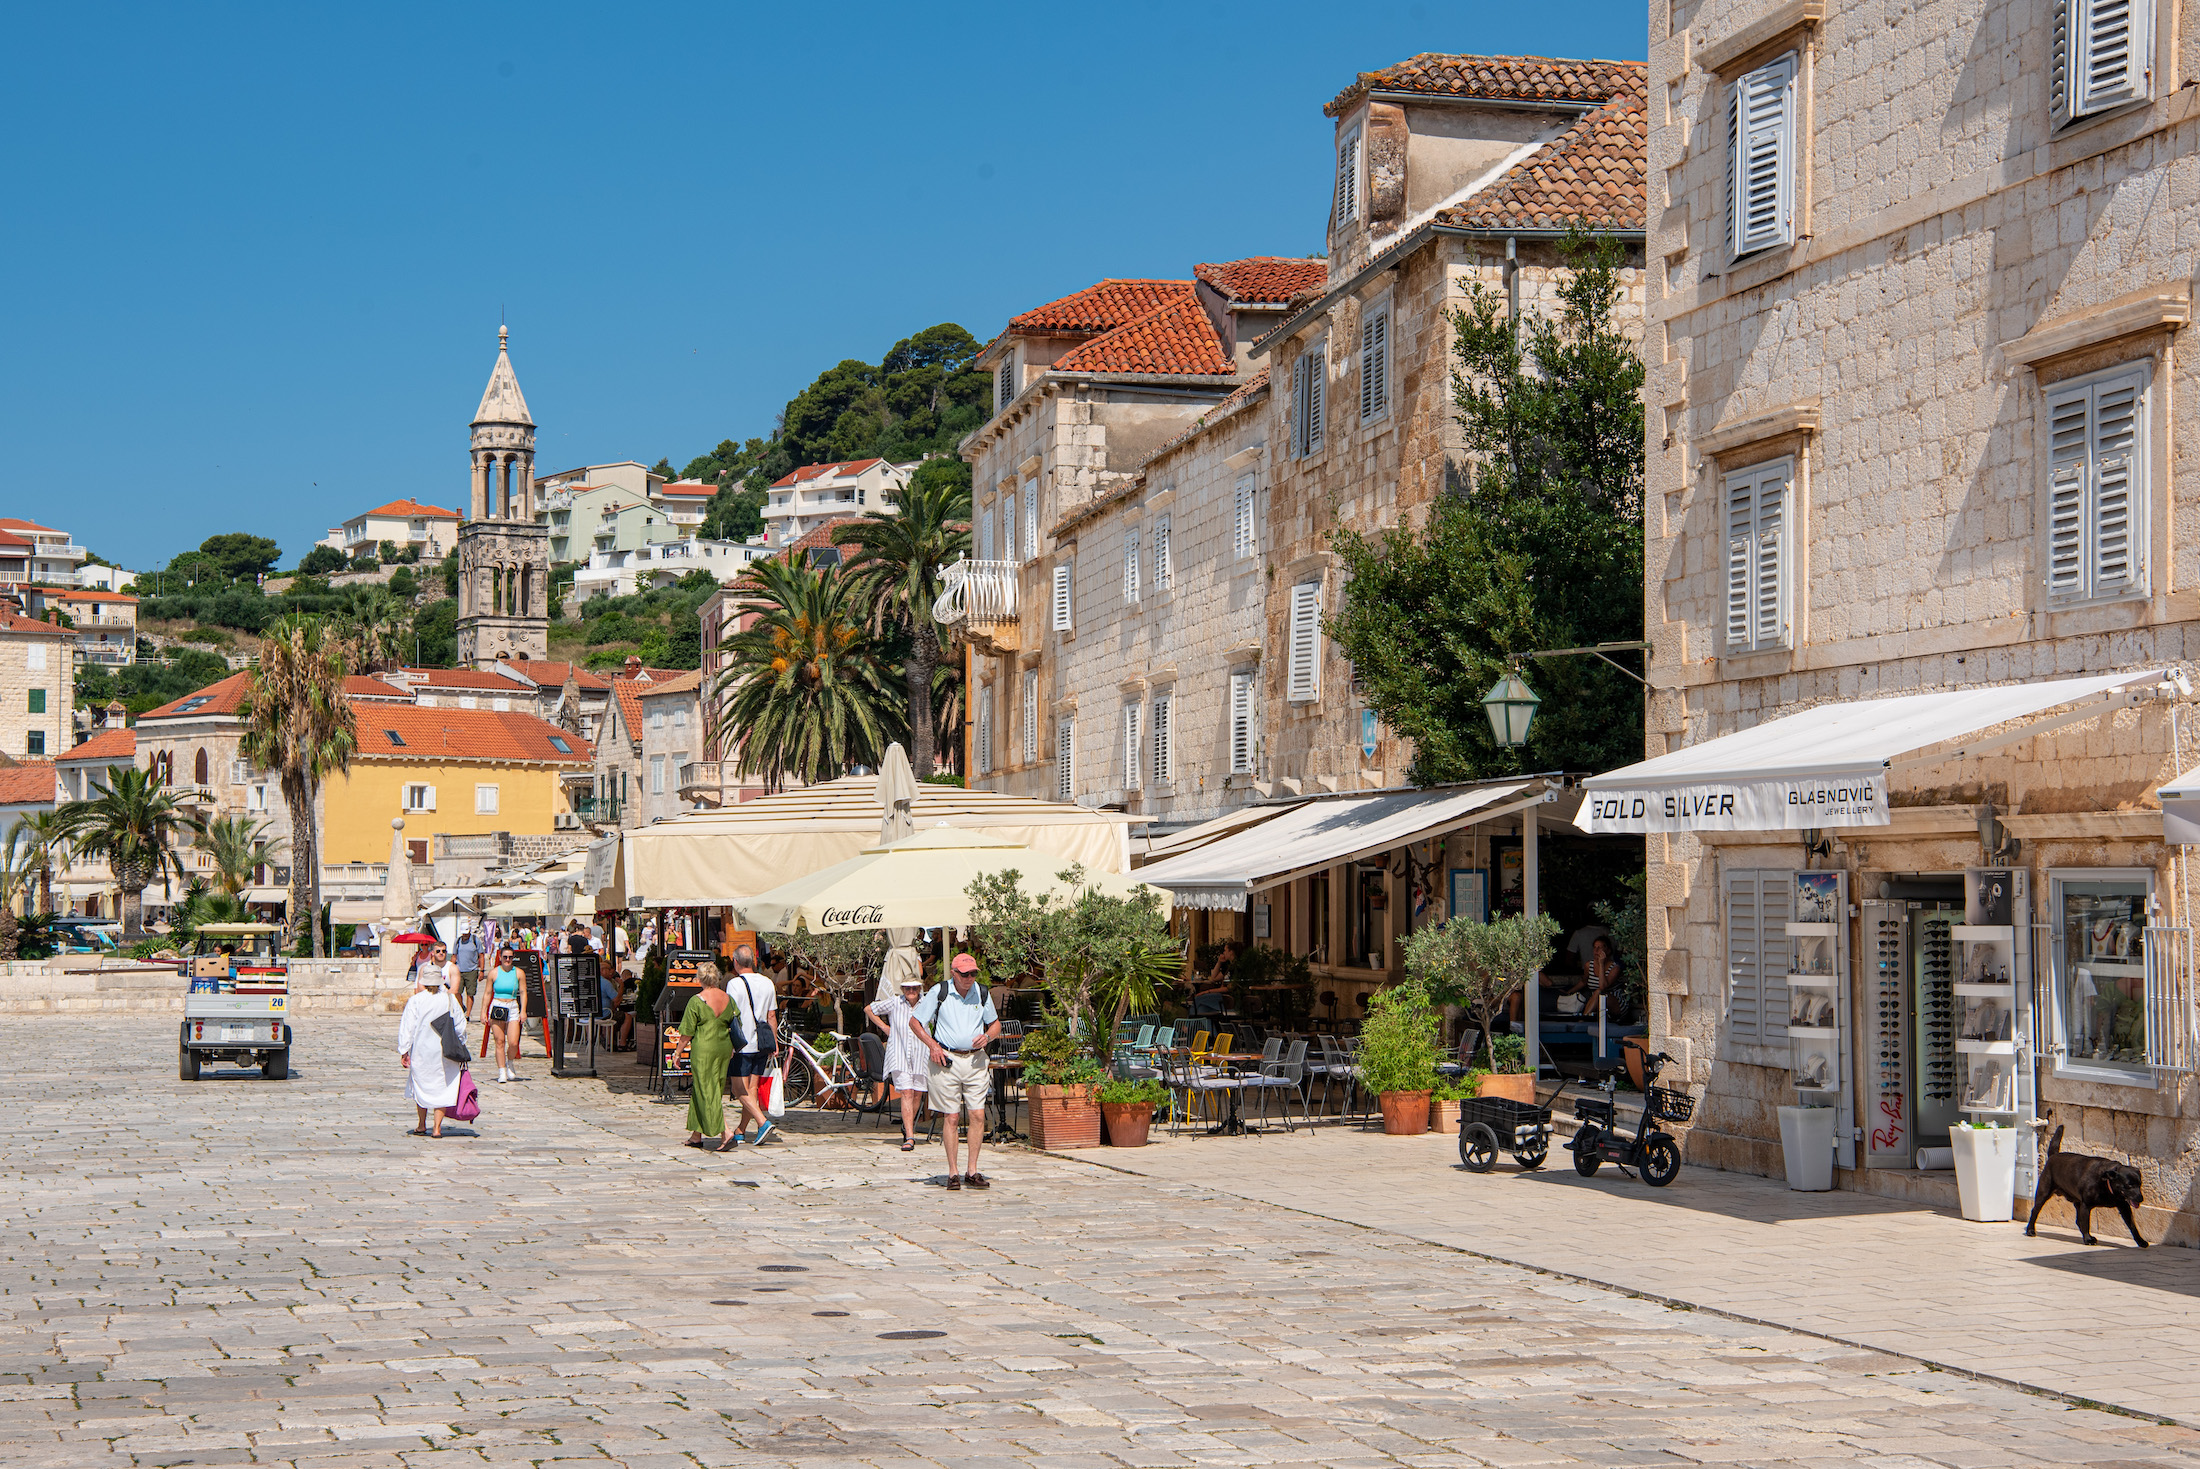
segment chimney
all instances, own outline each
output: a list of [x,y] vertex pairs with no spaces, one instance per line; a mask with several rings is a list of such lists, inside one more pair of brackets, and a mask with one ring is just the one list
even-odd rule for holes
[[641,659],[635,655],[629,655],[626,659],[622,673],[622,677],[628,680],[633,680],[640,677],[643,665]]

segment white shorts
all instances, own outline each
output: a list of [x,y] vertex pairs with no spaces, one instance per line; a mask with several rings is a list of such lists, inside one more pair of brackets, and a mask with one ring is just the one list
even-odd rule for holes
[[916,1071],[893,1071],[888,1074],[890,1085],[897,1090],[916,1092],[927,1092],[929,1088],[929,1078],[925,1073]]
[[990,1069],[986,1054],[980,1052],[968,1055],[949,1054],[946,1066],[932,1065],[929,1075],[929,1105],[933,1111],[948,1117],[967,1111],[974,1113],[982,1111],[989,1093]]

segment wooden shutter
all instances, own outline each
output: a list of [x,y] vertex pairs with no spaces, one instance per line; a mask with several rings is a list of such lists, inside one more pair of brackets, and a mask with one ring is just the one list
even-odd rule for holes
[[1787,1037],[1788,998],[1785,977],[1789,967],[1790,942],[1784,928],[1791,914],[1794,876],[1791,871],[1729,870],[1726,876],[1726,942],[1729,973],[1727,1039],[1745,1044],[1776,1044]]
[[1067,803],[1074,801],[1073,764],[1074,744],[1072,720],[1063,718],[1058,721],[1057,746],[1057,800]]
[[1153,547],[1153,583],[1157,591],[1169,589],[1173,581],[1173,571],[1171,541],[1171,518],[1165,513],[1155,523]]
[[1028,671],[1023,675],[1022,692],[1022,759],[1027,765],[1036,762],[1038,745],[1037,728],[1037,698],[1038,676],[1036,671]]
[[1057,564],[1052,570],[1052,629],[1056,631],[1070,631],[1072,626],[1071,580],[1071,567],[1066,564]]
[[1135,527],[1126,531],[1124,544],[1123,593],[1126,604],[1135,604],[1141,600],[1141,535]]
[[1039,551],[1038,515],[1039,509],[1036,480],[1026,482],[1025,533],[1023,555],[1024,560],[1035,559]]
[[1243,558],[1252,554],[1256,546],[1254,501],[1256,481],[1249,476],[1240,479],[1235,486],[1234,506],[1233,558]]
[[2047,398],[2049,453],[2047,584],[2052,596],[2071,599],[2117,596],[2145,586],[2144,370],[2052,387]]
[[1018,560],[1017,546],[1018,536],[1017,497],[1012,491],[1004,496],[1001,525],[1001,559],[1010,562]]
[[1154,782],[1158,785],[1167,784],[1172,780],[1173,765],[1171,739],[1172,694],[1155,695],[1153,703],[1151,768]]
[[1293,586],[1291,595],[1289,637],[1288,698],[1294,702],[1312,702],[1319,696],[1320,635],[1319,620],[1319,582],[1306,582]]
[[976,734],[977,738],[976,763],[979,775],[989,774],[992,768],[994,693],[992,686],[988,685],[980,690],[979,716]]
[[2143,98],[2151,93],[2152,5],[2146,0],[2068,0],[2057,6],[2057,32],[2063,43],[2059,81],[2067,118],[2081,117]]
[[1366,316],[1362,326],[1360,388],[1360,413],[1363,420],[1377,418],[1387,411],[1387,330],[1389,314],[1387,308]]
[[1796,56],[1792,53],[1735,81],[1729,92],[1727,181],[1729,254],[1735,258],[1792,241],[1796,186]]
[[1353,127],[1340,142],[1337,154],[1337,175],[1335,197],[1336,222],[1340,226],[1357,220],[1358,196],[1358,160],[1361,137],[1359,127]]
[[1253,673],[1235,672],[1230,675],[1229,730],[1231,773],[1249,773],[1252,769],[1252,711]]
[[1139,789],[1142,783],[1143,741],[1141,726],[1142,705],[1132,702],[1123,707],[1123,734],[1126,789]]
[[1313,346],[1308,355],[1307,400],[1307,453],[1311,454],[1320,451],[1324,441],[1324,397],[1326,374],[1326,338]]
[[1012,352],[1010,357],[1002,362],[997,371],[996,388],[996,412],[1005,408],[1015,395],[1014,357]]
[[1784,459],[1728,474],[1724,479],[1728,582],[1726,646],[1730,652],[1786,645],[1790,624],[1790,531],[1788,510],[1792,460]]

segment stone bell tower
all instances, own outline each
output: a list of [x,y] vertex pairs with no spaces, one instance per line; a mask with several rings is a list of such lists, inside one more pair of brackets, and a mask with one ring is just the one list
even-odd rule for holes
[[456,627],[457,661],[460,666],[488,670],[501,658],[542,660],[547,657],[549,558],[549,527],[537,521],[533,469],[535,428],[508,356],[508,330],[500,325],[498,357],[471,427],[472,476],[468,514],[458,531],[459,585]]

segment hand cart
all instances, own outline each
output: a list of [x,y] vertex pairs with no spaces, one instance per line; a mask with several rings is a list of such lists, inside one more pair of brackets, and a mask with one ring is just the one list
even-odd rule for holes
[[1459,1152],[1462,1164],[1470,1172],[1487,1173],[1493,1168],[1499,1151],[1509,1152],[1522,1169],[1532,1170],[1542,1166],[1549,1151],[1551,1109],[1500,1097],[1473,1097],[1460,1102]]

